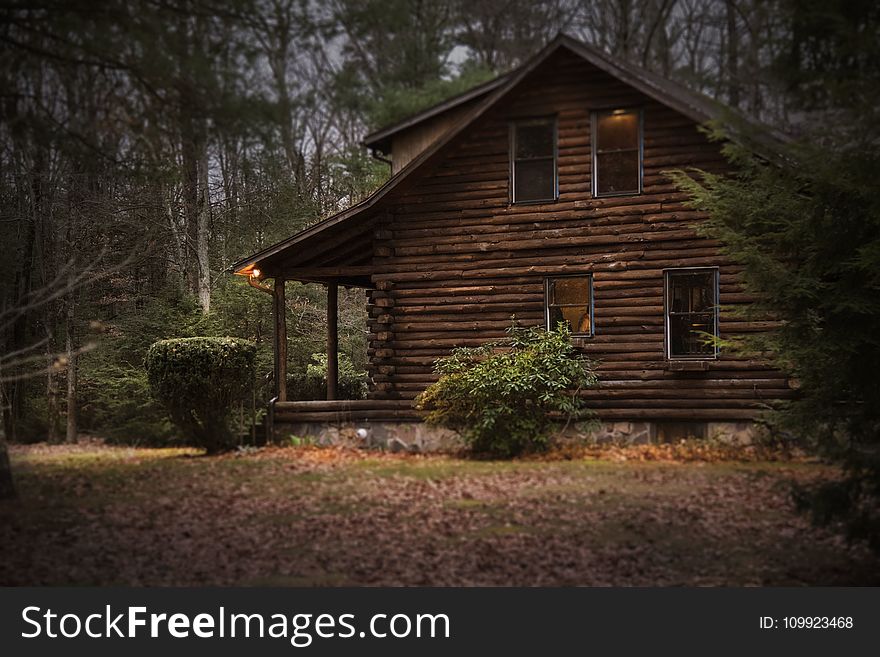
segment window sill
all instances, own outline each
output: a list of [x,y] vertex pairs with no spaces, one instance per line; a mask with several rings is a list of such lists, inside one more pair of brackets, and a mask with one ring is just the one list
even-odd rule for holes
[[668,360],[666,364],[666,370],[676,372],[708,371],[711,360]]
[[639,190],[637,191],[618,192],[612,193],[593,193],[591,198],[597,199],[610,198],[627,197],[631,197],[643,195],[643,190]]
[[525,200],[515,201],[511,201],[508,206],[529,206],[545,204],[554,204],[558,202],[558,198],[552,198],[548,199]]

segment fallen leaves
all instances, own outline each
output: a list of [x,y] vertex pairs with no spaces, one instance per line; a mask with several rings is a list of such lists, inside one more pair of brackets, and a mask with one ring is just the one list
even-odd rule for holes
[[578,443],[563,445],[549,452],[532,456],[530,460],[574,460],[588,458],[602,459],[616,462],[637,461],[654,461],[683,463],[704,462],[801,462],[810,461],[801,451],[760,444],[741,445],[702,439],[690,439],[676,442],[629,445],[605,444],[588,444]]
[[268,448],[214,457],[194,457],[190,451],[114,448],[95,445],[14,447],[12,453],[22,500],[0,505],[0,584],[201,585],[264,584],[291,585],[775,585],[877,583],[878,560],[861,547],[845,545],[835,534],[815,529],[792,509],[789,485],[837,475],[831,468],[802,460],[719,460],[717,452],[671,445],[560,453],[514,462],[472,461],[446,456],[387,454],[344,448]]

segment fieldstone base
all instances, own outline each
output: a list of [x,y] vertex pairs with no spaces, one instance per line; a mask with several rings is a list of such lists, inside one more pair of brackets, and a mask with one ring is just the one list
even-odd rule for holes
[[320,445],[342,445],[366,448],[380,448],[395,452],[433,452],[456,451],[462,447],[461,438],[453,431],[416,422],[370,421],[371,422],[328,424],[309,422],[275,425],[275,442],[286,442],[293,438],[306,439]]
[[[306,441],[321,445],[344,445],[353,447],[386,449],[392,452],[446,452],[459,450],[462,446],[461,438],[453,431],[416,422],[371,421],[358,423],[346,422],[336,424],[307,422],[276,425],[274,433],[275,442]],[[560,436],[565,441],[633,445],[660,442],[674,442],[685,439],[707,439],[735,445],[751,444],[760,436],[761,428],[750,421],[726,422],[686,422],[614,421],[570,426]]]
[[625,421],[599,423],[595,428],[582,431],[577,428],[569,430],[565,435],[565,439],[580,440],[586,440],[599,443],[608,443],[633,445],[650,443],[654,440],[655,434],[653,423],[642,421],[629,422]]

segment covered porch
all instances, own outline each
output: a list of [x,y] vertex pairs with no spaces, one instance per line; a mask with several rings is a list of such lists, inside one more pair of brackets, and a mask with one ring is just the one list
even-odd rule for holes
[[[273,440],[285,433],[302,433],[306,425],[345,425],[373,422],[411,422],[420,420],[409,399],[375,398],[377,390],[383,384],[371,382],[367,399],[339,399],[339,287],[352,287],[364,289],[369,311],[387,315],[389,298],[373,299],[374,254],[382,252],[382,243],[387,237],[379,228],[377,219],[369,212],[351,210],[323,221],[234,265],[233,273],[246,277],[250,286],[273,297],[274,396],[269,403],[266,426],[267,440]],[[288,341],[286,285],[288,281],[321,284],[326,296],[326,324],[327,390],[326,399],[294,401],[288,399]]]

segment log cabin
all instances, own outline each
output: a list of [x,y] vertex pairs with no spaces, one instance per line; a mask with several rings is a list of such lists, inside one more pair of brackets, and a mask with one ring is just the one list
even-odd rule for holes
[[[716,102],[562,34],[519,68],[365,138],[365,147],[391,164],[391,178],[367,199],[237,263],[233,271],[274,296],[276,397],[270,402],[269,423],[274,432],[319,435],[328,440],[349,430],[375,443],[391,442],[399,449],[430,449],[444,438],[422,424],[411,402],[435,377],[432,363],[458,346],[475,345],[503,336],[513,314],[521,323],[551,327],[567,321],[577,348],[598,362],[599,387],[582,392],[602,423],[598,436],[641,442],[691,436],[749,437],[764,409],[792,394],[785,375],[767,364],[724,352],[705,340],[705,333],[724,337],[773,328],[769,322],[747,322],[730,310],[750,300],[739,282],[741,267],[722,254],[719,243],[700,235],[695,228],[703,218],[664,172],[689,166],[721,173],[728,168],[719,146],[698,129],[725,111]],[[322,283],[327,289],[328,400],[287,401],[286,397],[285,281]],[[340,285],[364,288],[369,317],[369,394],[366,400],[337,400],[337,290]]]

